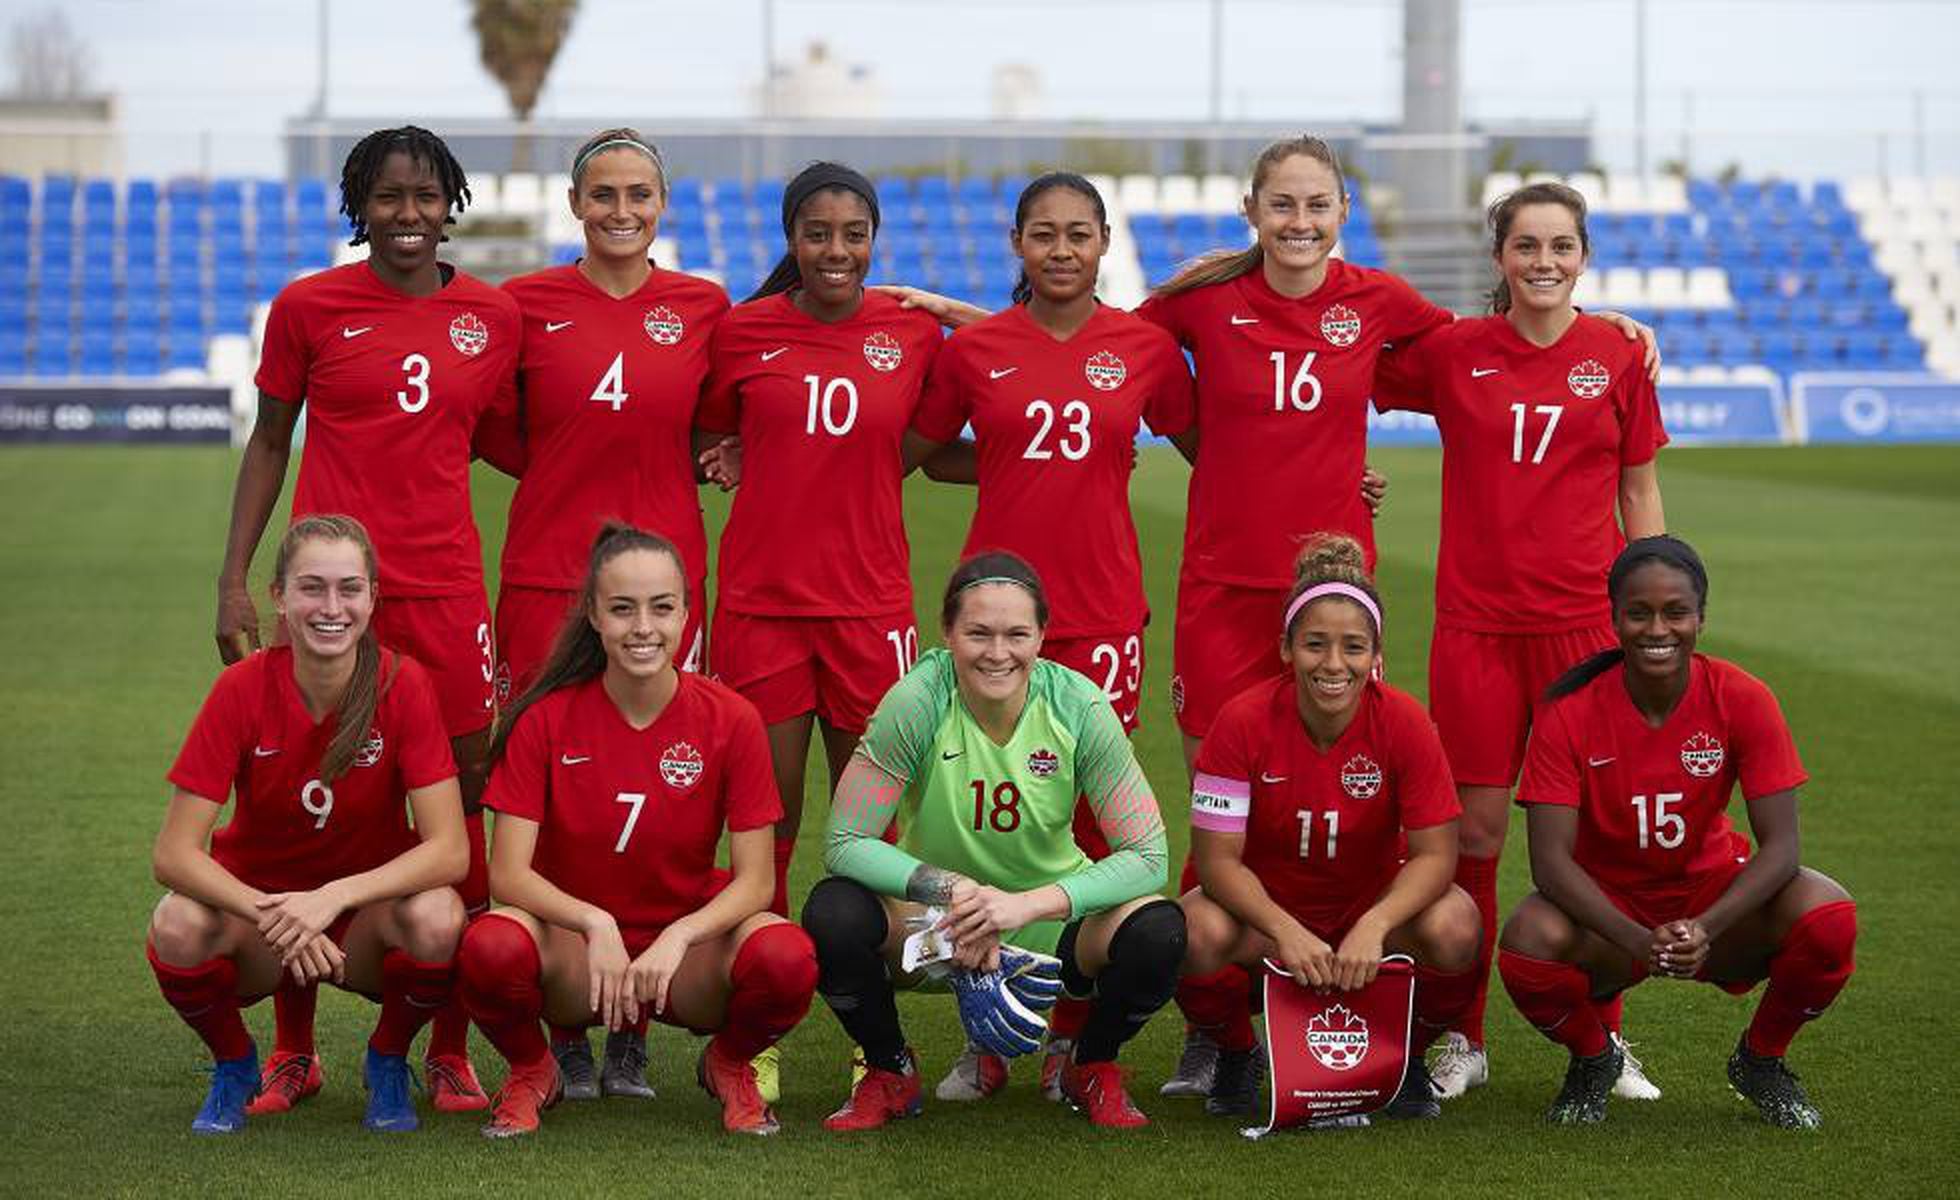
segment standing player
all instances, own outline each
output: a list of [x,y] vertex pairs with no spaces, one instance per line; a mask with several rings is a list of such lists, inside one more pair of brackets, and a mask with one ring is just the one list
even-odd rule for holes
[[[1201,885],[1181,898],[1190,934],[1185,972],[1201,978],[1231,965],[1250,967],[1272,957],[1306,986],[1352,990],[1373,981],[1385,950],[1416,959],[1415,1022],[1403,1084],[1385,1111],[1389,1117],[1428,1118],[1441,1114],[1421,1057],[1425,1048],[1460,1016],[1474,995],[1478,913],[1467,894],[1453,885],[1459,809],[1436,729],[1416,699],[1380,681],[1382,606],[1357,541],[1341,533],[1308,540],[1286,608],[1279,647],[1290,677],[1255,685],[1223,707],[1199,755],[1192,798],[1192,856]],[[1257,1104],[1260,1074],[1251,1063],[1258,1050],[1243,986],[1180,989],[1187,1019],[1221,1048],[1206,1110],[1216,1115],[1245,1115]]]
[[711,432],[740,434],[744,475],[721,539],[712,641],[717,676],[762,711],[783,812],[775,843],[776,887],[771,910],[787,915],[787,875],[801,819],[804,778],[813,725],[820,727],[833,783],[841,774],[880,695],[910,667],[918,651],[901,498],[902,477],[931,450],[908,433],[923,385],[942,338],[935,319],[863,287],[879,218],[876,193],[861,173],[833,163],[814,163],[786,187],[781,220],[789,250],[752,297],[732,310],[716,329],[709,386],[696,423]]
[[[841,1131],[869,1129],[921,1111],[918,1065],[900,1026],[894,996],[898,957],[909,923],[930,906],[941,907],[962,967],[991,969],[1003,944],[1058,957],[1065,993],[1096,999],[1061,1074],[1061,1094],[1099,1126],[1129,1128],[1149,1123],[1129,1101],[1115,1059],[1120,1047],[1171,997],[1185,940],[1183,916],[1174,903],[1153,894],[1167,878],[1164,830],[1156,802],[1102,690],[1084,676],[1039,656],[1049,610],[1037,575],[1014,555],[995,551],[965,560],[949,579],[941,611],[945,649],[931,651],[884,697],[838,788],[830,819],[826,863],[834,874],[813,888],[802,916],[819,952],[820,992],[864,1054],[868,1069],[826,1127]],[[1076,844],[1070,827],[1078,795],[1086,795],[1112,853],[1093,864]],[[880,840],[902,809],[902,833],[896,846]]]
[[[765,732],[753,706],[713,680],[676,668],[688,622],[686,569],[671,541],[624,526],[607,526],[593,546],[580,605],[585,620],[566,624],[531,689],[512,707],[491,750],[495,770],[485,802],[499,813],[492,865],[493,890],[503,905],[469,928],[460,957],[463,993],[472,1015],[512,1068],[485,1136],[530,1134],[559,1092],[559,1072],[538,1022],[620,1029],[646,1015],[714,1035],[702,1053],[697,1078],[720,1102],[726,1130],[770,1135],[779,1125],[758,1091],[751,1060],[803,1018],[817,981],[810,940],[798,927],[765,911],[771,888],[771,827],[781,812],[767,767]],[[733,875],[715,869],[717,845],[726,832]]]
[[[412,126],[376,131],[355,144],[342,170],[341,207],[353,226],[352,245],[371,244],[369,258],[296,280],[273,303],[257,378],[259,413],[240,465],[218,591],[217,639],[221,655],[234,662],[258,644],[258,619],[246,585],[251,558],[284,483],[294,430],[303,404],[309,415],[306,444],[292,506],[294,519],[321,511],[350,513],[371,529],[386,573],[379,581],[389,600],[373,617],[380,642],[423,663],[433,679],[458,770],[472,855],[472,871],[459,890],[473,911],[486,903],[481,815],[482,763],[493,709],[491,631],[469,494],[471,438],[479,418],[510,379],[521,333],[516,305],[509,297],[436,259],[444,228],[469,201],[464,173],[442,140]],[[266,1066],[266,1098],[259,1111],[279,1111],[319,1089],[321,1077],[312,1049],[312,992],[281,989],[278,1045]],[[429,1085],[437,1109],[459,1112],[488,1104],[467,1059],[467,1023],[456,1008],[437,1018],[428,1052]]]
[[[1708,576],[1689,546],[1663,535],[1631,542],[1612,563],[1607,584],[1618,646],[1583,661],[1553,683],[1531,738],[1518,800],[1526,807],[1535,892],[1525,898],[1504,927],[1500,965],[1505,986],[1525,1019],[1572,1054],[1562,1089],[1546,1115],[1555,1123],[1601,1122],[1624,1052],[1610,1037],[1601,1010],[1607,1000],[1651,974],[1710,982],[1739,994],[1766,978],[1769,984],[1727,1067],[1728,1081],[1773,1126],[1815,1129],[1822,1120],[1783,1058],[1801,1027],[1827,1010],[1852,973],[1857,907],[1838,883],[1801,865],[1796,791],[1807,779],[1777,702],[1767,686],[1731,663],[1693,653],[1705,619]],[[1752,853],[1725,813],[1739,785],[1759,847]]]
[[[591,137],[574,156],[568,201],[585,230],[585,254],[578,262],[515,278],[504,285],[524,311],[516,407],[487,418],[476,440],[480,449],[504,442],[491,456],[523,463],[506,533],[496,610],[497,683],[503,698],[526,691],[576,601],[589,546],[604,521],[618,519],[672,539],[691,568],[682,670],[702,670],[705,660],[707,544],[695,481],[695,457],[711,440],[691,431],[714,327],[729,306],[715,283],[653,265],[647,256],[669,193],[658,150],[628,128],[615,128]],[[596,1070],[583,1030],[553,1030],[568,1099],[653,1095],[644,1078],[646,1054],[643,1023],[608,1037],[603,1069]]]
[[[279,543],[272,586],[283,642],[229,666],[213,686],[169,775],[176,790],[153,852],[156,879],[169,889],[150,920],[147,955],[166,999],[209,1046],[216,1064],[210,1091],[191,1128],[197,1133],[236,1133],[260,1084],[256,1048],[240,1017],[240,1004],[266,995],[286,977],[310,988],[323,979],[381,1000],[380,1019],[368,1046],[363,1077],[370,1092],[364,1125],[373,1131],[406,1132],[418,1127],[405,1057],[418,1030],[449,997],[454,953],[465,915],[452,884],[463,877],[468,855],[453,760],[442,736],[436,692],[420,665],[378,645],[370,626],[378,591],[374,550],[359,522],[334,514],[296,520]],[[236,793],[233,818],[213,835],[226,798]]]
[[[1484,921],[1476,1002],[1439,1054],[1435,1078],[1444,1097],[1457,1096],[1488,1078],[1483,1016],[1498,913],[1497,868],[1508,824],[1510,790],[1523,759],[1534,706],[1550,682],[1569,666],[1615,641],[1601,582],[1625,539],[1657,535],[1666,528],[1654,457],[1665,441],[1656,395],[1636,347],[1605,321],[1578,313],[1570,299],[1588,251],[1584,200],[1570,188],[1550,183],[1526,186],[1495,203],[1488,216],[1500,278],[1488,317],[1458,322],[1390,355],[1376,394],[1378,407],[1416,409],[1436,416],[1444,450],[1435,632],[1429,659],[1429,702],[1449,756],[1465,816],[1456,880],[1476,901]],[[1660,1095],[1629,1054],[1620,1094],[1647,1100]],[[1608,1018],[1619,1043],[1617,1010]]]

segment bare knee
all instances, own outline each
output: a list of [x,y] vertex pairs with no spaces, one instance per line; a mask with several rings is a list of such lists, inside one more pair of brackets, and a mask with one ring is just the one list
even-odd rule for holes
[[417,959],[430,962],[446,960],[455,955],[466,921],[465,909],[459,894],[451,887],[438,887],[406,897],[397,902],[395,914],[404,952]]
[[159,958],[174,966],[191,966],[207,961],[216,955],[222,940],[224,921],[220,911],[197,900],[172,892],[161,899],[153,912],[148,933],[149,940]]
[[1529,957],[1547,960],[1561,960],[1565,958],[1576,936],[1577,928],[1562,911],[1535,892],[1523,900],[1504,926],[1500,940],[1501,949]]
[[1419,960],[1425,965],[1447,974],[1456,974],[1476,964],[1481,937],[1481,920],[1475,904],[1461,888],[1452,886],[1417,918],[1415,932]]
[[1238,923],[1218,904],[1195,889],[1178,900],[1186,918],[1187,942],[1183,970],[1184,975],[1209,975],[1223,968],[1240,931]]

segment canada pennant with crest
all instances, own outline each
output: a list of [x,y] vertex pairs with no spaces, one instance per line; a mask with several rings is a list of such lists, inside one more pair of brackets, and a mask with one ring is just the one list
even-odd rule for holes
[[1261,1136],[1281,1129],[1332,1125],[1382,1109],[1393,1099],[1403,1078],[1408,1059],[1414,995],[1413,963],[1407,956],[1385,957],[1374,981],[1359,990],[1320,992],[1302,985],[1269,958],[1263,974],[1271,1098],[1269,1121],[1263,1129],[1246,1130],[1248,1136]]

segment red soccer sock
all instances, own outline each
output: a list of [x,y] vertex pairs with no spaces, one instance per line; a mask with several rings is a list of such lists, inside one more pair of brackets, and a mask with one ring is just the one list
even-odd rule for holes
[[289,975],[282,975],[280,984],[273,993],[273,1006],[275,1022],[275,1052],[312,1056],[317,1054],[314,1034],[318,992],[318,984],[296,985]]
[[785,917],[789,916],[788,899],[788,876],[796,845],[796,837],[778,837],[774,843],[775,888],[770,904],[770,911],[776,915]]
[[146,945],[146,954],[165,999],[208,1046],[216,1060],[236,1059],[253,1053],[254,1044],[243,1023],[236,994],[237,968],[230,958],[214,958],[192,967],[178,967],[161,961],[153,946]]
[[1472,969],[1474,988],[1470,1003],[1454,1027],[1462,1033],[1474,1047],[1483,1047],[1485,1040],[1484,1022],[1487,1002],[1489,977],[1499,929],[1497,881],[1498,859],[1459,855],[1454,882],[1466,891],[1477,907],[1482,927],[1477,962]]
[[381,964],[382,986],[381,1010],[376,1028],[368,1044],[371,1050],[384,1055],[406,1055],[416,1035],[451,999],[455,964],[453,960],[434,962],[417,960],[397,947],[384,953]]
[[724,1057],[745,1063],[779,1040],[807,1014],[816,989],[818,970],[814,945],[803,929],[793,923],[769,925],[749,935],[739,949],[730,968],[731,991],[724,1020],[714,1039]]
[[[483,813],[477,812],[465,815],[469,852],[469,867],[464,880],[456,886],[467,914],[471,920],[488,910],[489,898],[486,845]],[[460,989],[454,989],[450,998],[435,1014],[427,1050],[428,1058],[466,1058],[468,1053],[469,1018],[460,995]]]
[[1088,1020],[1093,1007],[1093,998],[1072,996],[1064,993],[1057,1000],[1050,1014],[1048,1025],[1050,1039],[1074,1039],[1079,1037]]
[[456,990],[468,1012],[491,1042],[513,1067],[531,1066],[548,1057],[549,1050],[542,1028],[541,962],[537,947],[527,930],[510,920],[491,915],[472,924],[464,934],[457,961],[460,983]]
[[1854,950],[1857,933],[1856,903],[1847,900],[1823,904],[1803,915],[1789,931],[1770,963],[1768,987],[1743,1038],[1750,1053],[1780,1058],[1803,1025],[1826,1011],[1854,972]]
[[1208,975],[1183,977],[1179,980],[1175,994],[1177,1004],[1191,1025],[1209,1036],[1224,1050],[1243,1051],[1253,1049],[1258,1043],[1252,1026],[1246,971],[1238,966],[1230,966]]
[[1539,1031],[1577,1056],[1590,1057],[1605,1051],[1609,1036],[1590,1000],[1588,978],[1580,968],[1565,963],[1536,959],[1504,949],[1497,957],[1502,982],[1521,1014]]
[[1622,991],[1607,999],[1594,1001],[1594,1009],[1603,1026],[1612,1034],[1621,1034],[1623,1027],[1624,992]]
[[1411,1031],[1410,1054],[1420,1055],[1447,1030],[1456,1027],[1474,999],[1480,978],[1474,968],[1455,973],[1444,973],[1419,964],[1415,969],[1414,1011],[1415,1019]]

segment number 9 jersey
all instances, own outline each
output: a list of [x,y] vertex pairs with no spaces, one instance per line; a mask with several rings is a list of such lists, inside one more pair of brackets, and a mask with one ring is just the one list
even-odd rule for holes
[[471,440],[480,416],[512,387],[521,329],[517,303],[506,294],[454,269],[445,287],[425,297],[408,296],[384,285],[365,262],[354,262],[296,280],[281,291],[272,305],[255,385],[269,396],[307,408],[306,441],[292,505],[292,516],[331,512],[353,515],[366,526],[377,548],[383,592],[396,597],[476,595],[482,592],[481,552],[470,503]]

